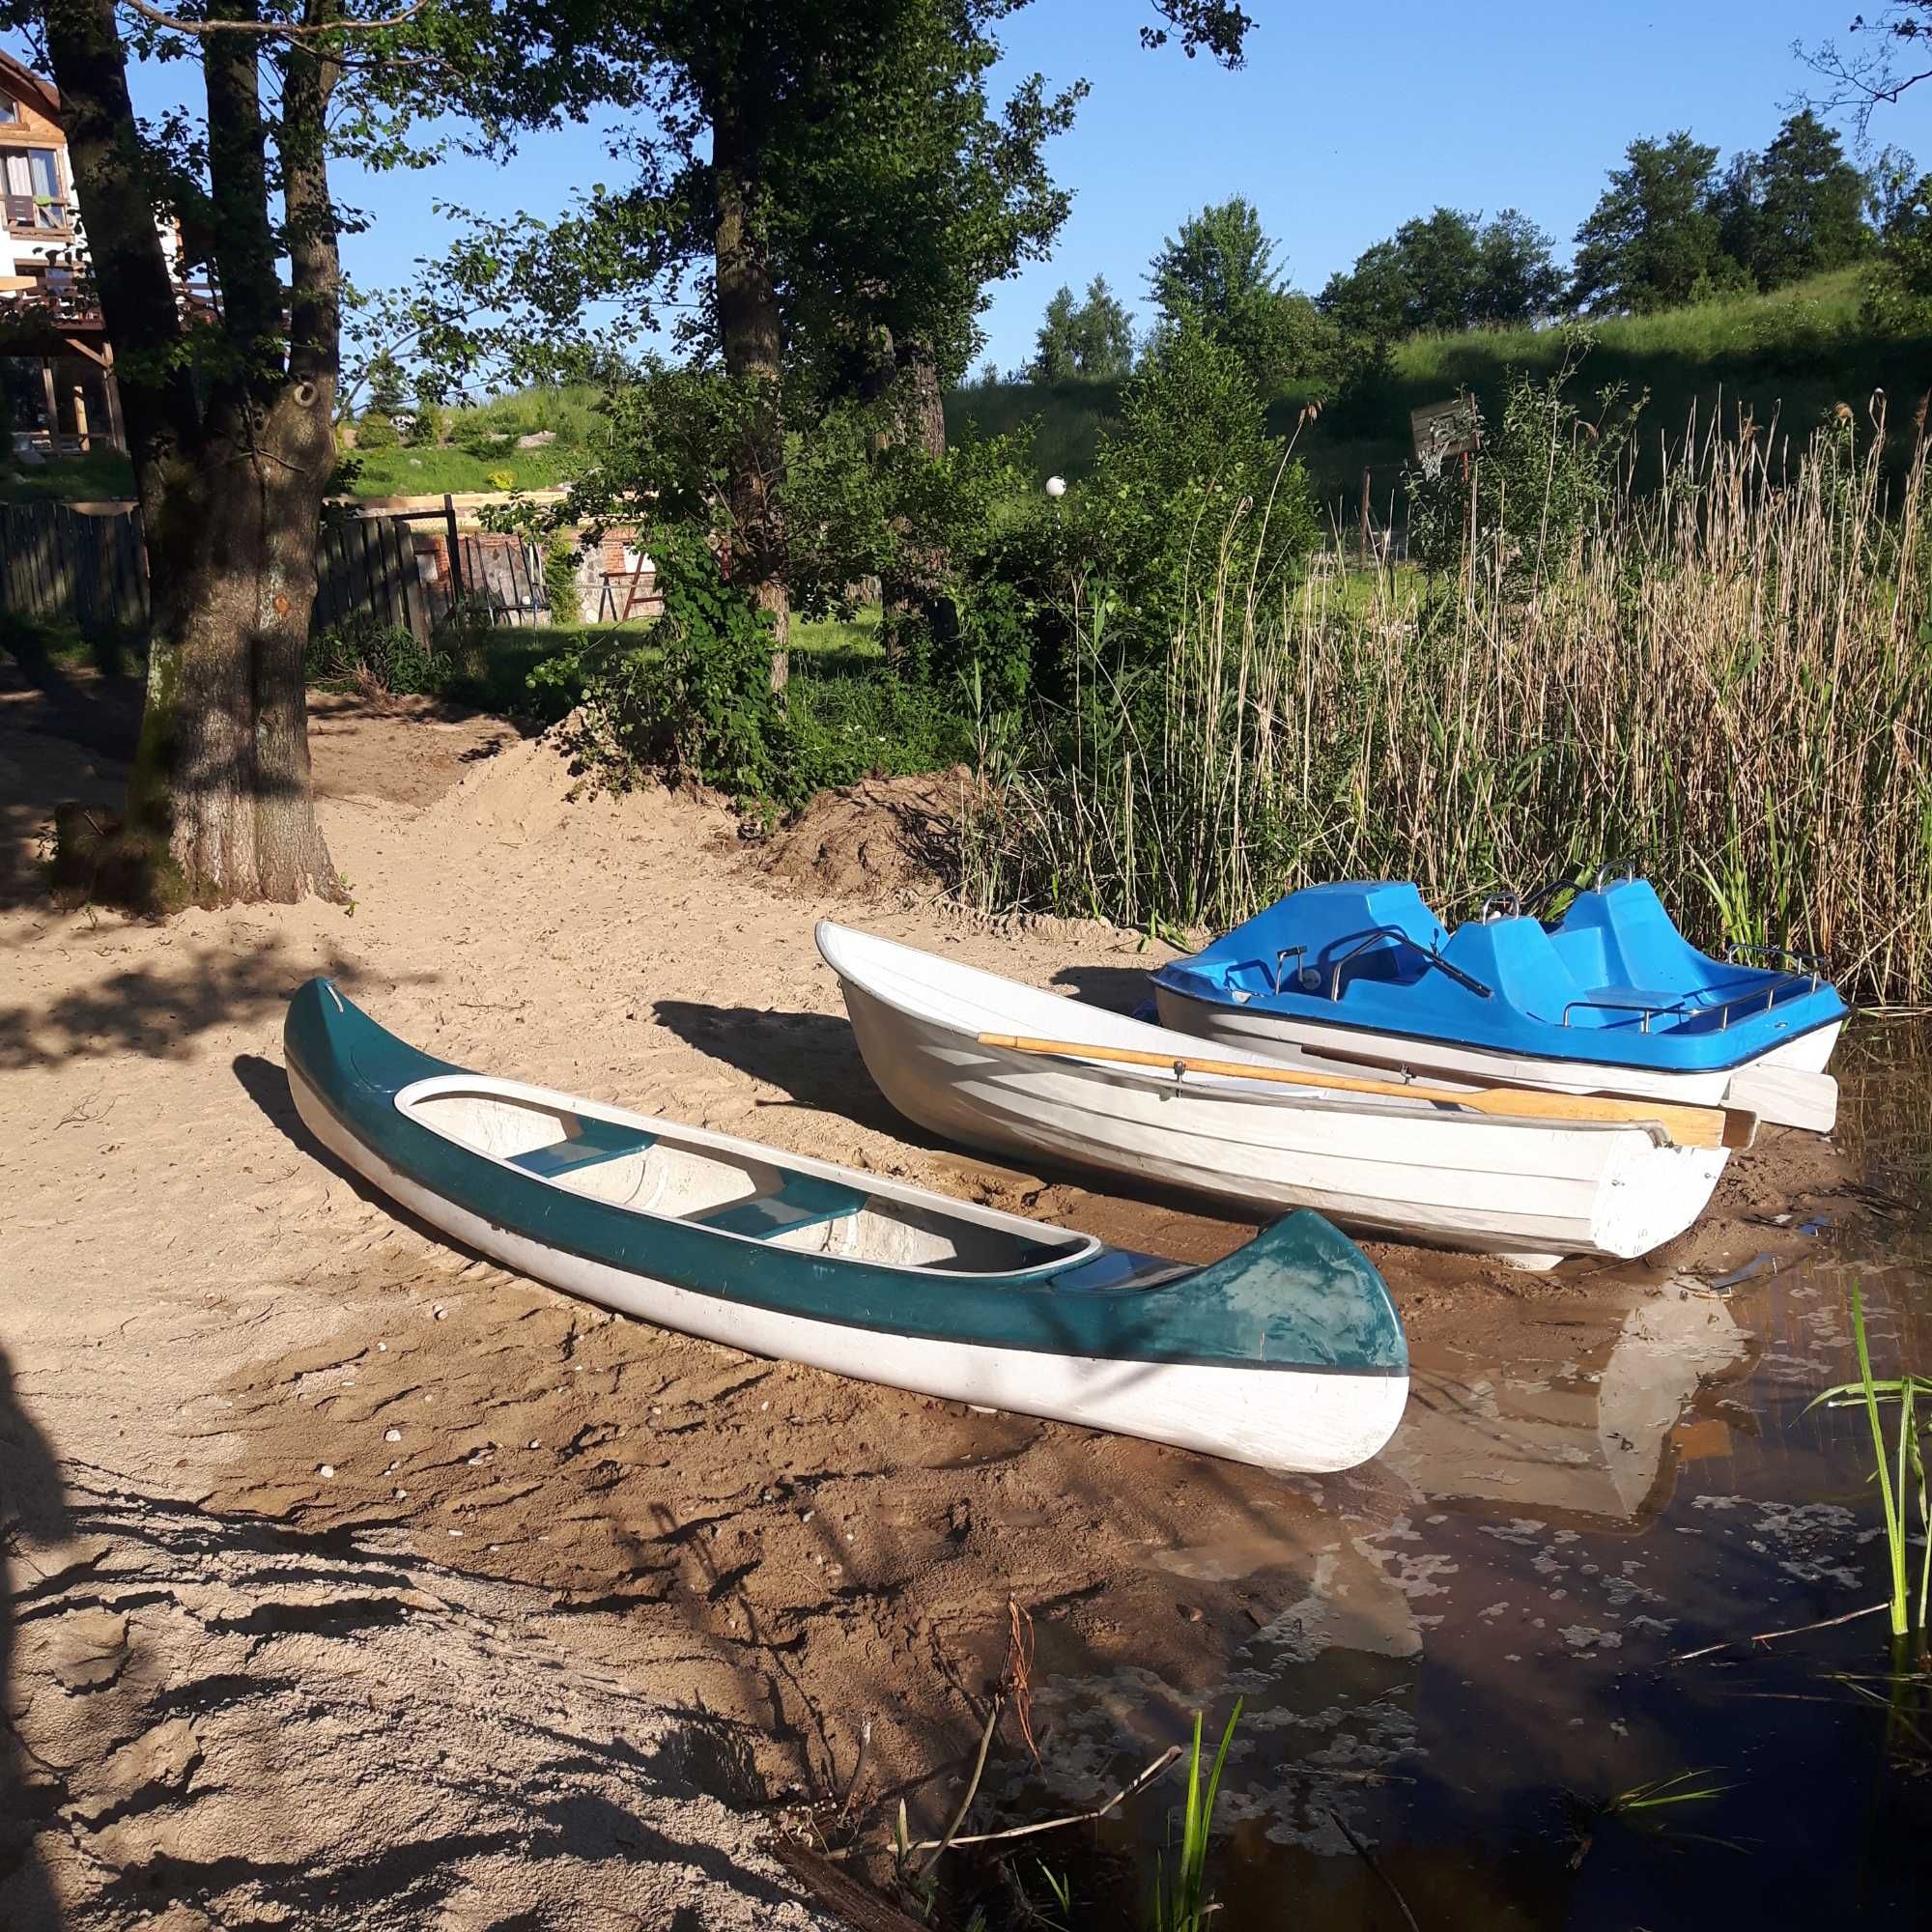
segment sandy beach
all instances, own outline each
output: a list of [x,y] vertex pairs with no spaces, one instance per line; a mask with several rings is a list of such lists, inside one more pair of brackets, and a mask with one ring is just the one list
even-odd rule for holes
[[[1248,1229],[1174,1201],[1135,1202],[940,1148],[893,1113],[868,1082],[810,928],[823,911],[1060,991],[1131,1008],[1161,951],[1100,924],[987,925],[944,903],[904,857],[905,795],[844,804],[773,852],[717,803],[661,791],[586,796],[549,741],[420,705],[319,699],[313,746],[325,830],[355,902],[190,913],[163,926],[55,906],[40,891],[34,850],[55,798],[116,799],[129,708],[111,689],[75,678],[57,696],[0,689],[0,1498],[13,1526],[0,1603],[0,1925],[42,1925],[803,1926],[831,1922],[764,1848],[787,1808],[848,1802],[878,1840],[896,1799],[929,1818],[955,1793],[1007,1654],[1012,1600],[1034,1619],[1043,1714],[1055,1683],[1136,1672],[1181,1699],[1212,1691],[1243,1639],[1299,1604],[1374,1621],[1398,1554],[1385,1537],[1418,1492],[1400,1455],[1341,1478],[1294,1481],[1022,1417],[991,1416],[724,1350],[617,1319],[449,1248],[327,1163],[296,1121],[280,1061],[282,1005],[306,976],[327,972],[393,1031],[450,1061],[671,1115],[1195,1260],[1232,1248]],[[1670,1252],[1630,1268],[1526,1277],[1486,1261],[1375,1247],[1418,1348],[1481,1361],[1489,1338],[1568,1321],[1591,1299],[1635,1299],[1800,1238],[1769,1219],[1853,1180],[1829,1145],[1776,1133],[1733,1162],[1710,1218]],[[1045,1783],[1071,1802],[1096,1790],[1108,1741],[1067,1734]],[[1263,1533],[1306,1562],[1204,1562]]]

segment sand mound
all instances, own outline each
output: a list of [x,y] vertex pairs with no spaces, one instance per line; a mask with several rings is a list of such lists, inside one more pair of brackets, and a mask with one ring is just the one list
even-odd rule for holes
[[762,847],[758,864],[768,875],[818,897],[872,897],[904,893],[926,898],[942,888],[956,867],[958,812],[971,778],[963,766],[949,773],[868,780],[851,787],[821,793]]
[[580,780],[571,771],[563,726],[554,726],[532,738],[509,745],[474,761],[458,781],[425,810],[419,823],[423,833],[484,833],[495,840],[511,843],[532,843],[554,832],[582,788]]

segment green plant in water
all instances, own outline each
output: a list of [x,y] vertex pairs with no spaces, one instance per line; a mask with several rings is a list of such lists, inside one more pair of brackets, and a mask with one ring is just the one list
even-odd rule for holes
[[1236,1699],[1205,1782],[1203,1776],[1203,1719],[1196,1713],[1189,1759],[1180,1845],[1173,1874],[1169,1874],[1164,1857],[1157,1864],[1149,1921],[1150,1932],[1203,1932],[1214,1908],[1206,1891],[1206,1867],[1212,1816],[1230,1746],[1242,1710],[1242,1700]]
[[1627,1817],[1659,1810],[1662,1807],[1713,1798],[1732,1788],[1724,1784],[1692,1782],[1713,1776],[1713,1771],[1691,1770],[1641,1783],[1614,1796],[1605,1807],[1603,1815]]
[[[1854,1284],[1850,1302],[1860,1379],[1825,1390],[1806,1407],[1862,1406],[1871,1433],[1889,1562],[1889,1610],[1891,1635],[1898,1641],[1917,1634],[1922,1661],[1928,1636],[1928,1599],[1932,1597],[1932,1498],[1929,1494],[1918,1411],[1921,1401],[1932,1408],[1932,1379],[1907,1372],[1886,1380],[1874,1378],[1860,1285]],[[1915,1600],[1911,1578],[1908,1500],[1916,1494],[1922,1549]],[[1900,1408],[1896,1445],[1888,1441],[1880,1405],[1896,1403]]]

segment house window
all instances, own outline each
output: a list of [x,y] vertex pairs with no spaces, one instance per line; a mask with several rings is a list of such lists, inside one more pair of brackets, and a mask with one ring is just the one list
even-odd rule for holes
[[5,94],[0,94],[0,125],[17,125],[20,120],[20,105],[17,99]]
[[4,183],[8,226],[14,230],[63,230],[71,225],[57,151],[38,148],[10,150],[4,154]]

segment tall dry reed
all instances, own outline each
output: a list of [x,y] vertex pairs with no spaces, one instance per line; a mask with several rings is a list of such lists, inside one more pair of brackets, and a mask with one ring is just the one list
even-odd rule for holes
[[1661,489],[1614,491],[1587,526],[1548,542],[1536,517],[1514,517],[1473,546],[1459,573],[1428,582],[1403,566],[1322,576],[1271,595],[1208,554],[1165,653],[1134,666],[1110,647],[1105,596],[1082,587],[1073,700],[987,732],[985,786],[962,835],[966,890],[982,904],[1105,916],[1126,924],[1226,927],[1290,889],[1329,878],[1411,877],[1445,917],[1468,913],[1484,895],[1624,856],[1641,865],[1694,940],[1775,943],[1827,954],[1846,993],[1874,1003],[1932,1001],[1932,535],[1924,441],[1900,487],[1887,491],[1882,430],[1841,415],[1802,444],[1759,430],[1692,434],[1665,455]]

